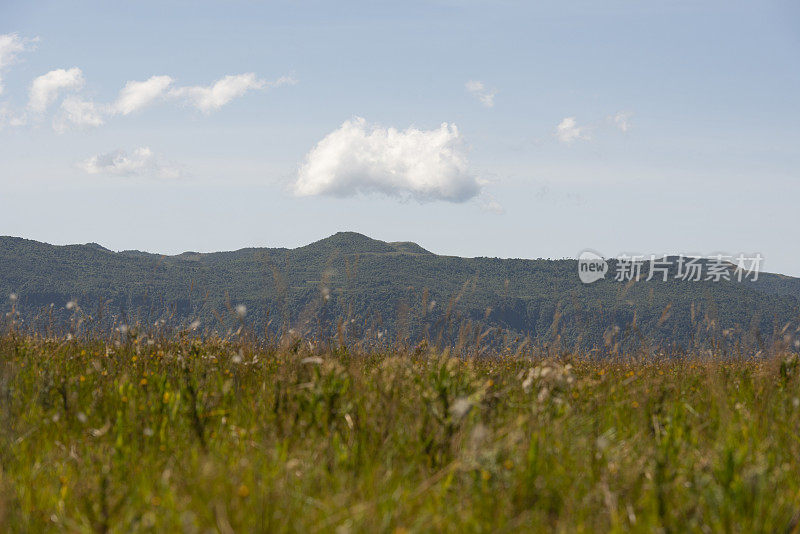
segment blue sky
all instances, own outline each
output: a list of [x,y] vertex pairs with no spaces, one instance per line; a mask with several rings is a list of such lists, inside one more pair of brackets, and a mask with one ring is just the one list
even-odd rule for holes
[[[298,246],[346,229],[386,240],[413,240],[436,252],[466,256],[575,257],[586,247],[605,253],[762,253],[765,269],[800,276],[800,250],[797,246],[800,187],[800,7],[790,2],[302,2],[212,1],[162,2],[2,2],[0,51],[0,232],[59,244],[95,241],[115,250],[136,249],[167,253],[237,249],[246,246]],[[126,84],[153,80],[153,84],[130,86],[130,101],[122,98]],[[77,120],[64,119],[78,105],[85,112]]]

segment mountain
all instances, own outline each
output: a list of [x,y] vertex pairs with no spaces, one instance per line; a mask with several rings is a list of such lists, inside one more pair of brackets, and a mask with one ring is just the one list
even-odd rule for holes
[[175,329],[199,320],[205,329],[223,332],[240,326],[235,307],[243,304],[248,311],[243,323],[258,334],[277,334],[292,329],[307,335],[400,338],[414,342],[424,337],[449,343],[475,341],[499,343],[510,338],[526,338],[542,343],[558,341],[599,347],[622,339],[679,345],[716,340],[765,344],[797,326],[800,315],[800,279],[761,272],[758,281],[691,282],[679,280],[620,283],[608,277],[589,285],[579,282],[576,260],[535,260],[438,256],[411,242],[382,242],[354,232],[343,232],[299,248],[249,248],[231,252],[204,253],[188,252],[170,257],[138,251],[113,252],[97,244],[57,246],[14,237],[0,237],[0,293],[18,295],[16,306],[29,326],[42,330],[55,325],[75,325],[75,308],[66,309],[67,301],[77,302],[83,315],[82,328],[105,330],[120,324],[163,325]]

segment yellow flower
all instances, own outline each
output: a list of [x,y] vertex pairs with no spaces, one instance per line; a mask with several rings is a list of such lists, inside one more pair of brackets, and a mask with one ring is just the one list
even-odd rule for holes
[[632,404],[633,408],[637,408],[639,407],[639,403],[637,401],[633,401]]
[[85,382],[86,379],[85,376],[81,375],[80,376],[79,378],[80,382]]
[[249,488],[245,485],[244,484],[240,485],[237,491],[238,495],[243,498],[245,498],[249,496],[250,492]]
[[482,469],[481,472],[481,476],[484,481],[488,481],[491,477],[491,473],[488,471],[484,469]]
[[514,465],[512,461],[510,460],[506,460],[504,463],[504,467],[508,470],[509,470],[513,469]]
[[140,386],[146,386],[148,382],[146,378],[142,378],[140,382]]

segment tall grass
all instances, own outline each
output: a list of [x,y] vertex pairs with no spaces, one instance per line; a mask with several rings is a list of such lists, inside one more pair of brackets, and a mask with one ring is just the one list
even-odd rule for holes
[[10,329],[0,338],[0,531],[375,532],[660,531],[795,532],[800,522],[800,367],[796,355],[776,351],[767,356],[724,358],[712,351],[667,358],[648,353],[621,355],[531,350],[484,353],[481,357],[457,357],[429,346],[356,348],[334,343],[310,343],[299,338],[269,343],[246,337],[193,339],[188,335],[143,338],[128,330],[111,339],[39,336]]

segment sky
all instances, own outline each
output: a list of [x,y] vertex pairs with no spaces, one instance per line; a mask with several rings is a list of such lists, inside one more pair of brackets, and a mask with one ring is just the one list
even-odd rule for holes
[[168,254],[262,246],[297,247],[346,229],[389,241],[414,241],[439,254],[524,258],[574,258],[587,248],[604,254],[762,254],[763,269],[800,277],[800,5],[792,1],[582,1],[307,2],[303,1],[1,1],[0,14],[0,233],[59,244],[96,242],[113,250],[136,249]]

